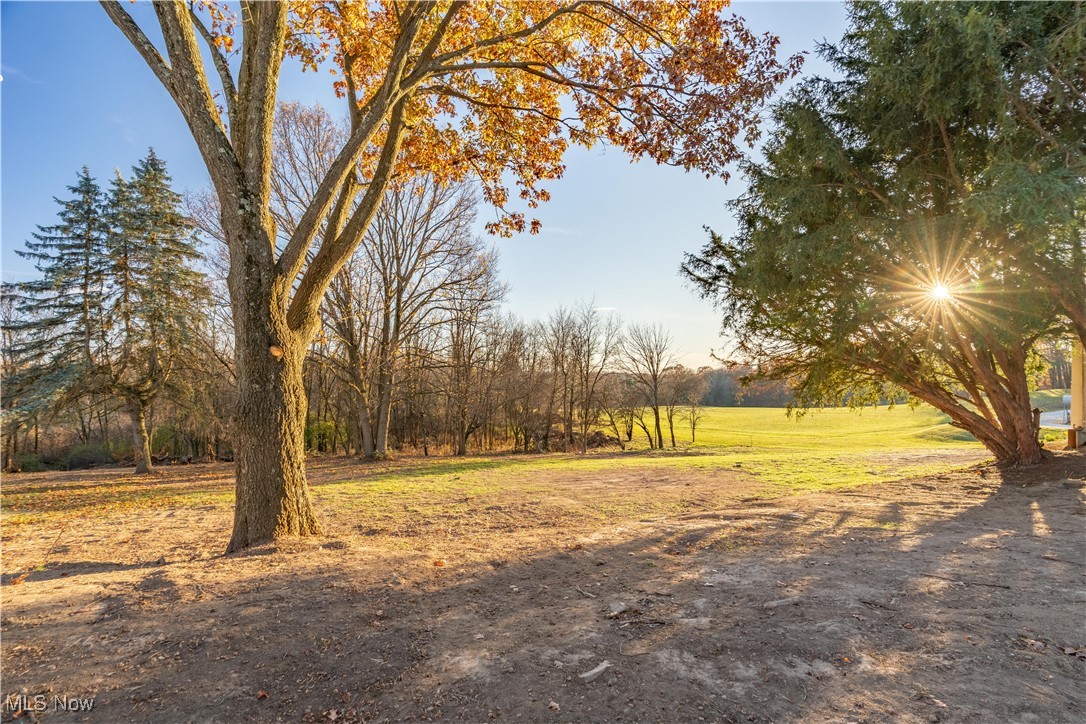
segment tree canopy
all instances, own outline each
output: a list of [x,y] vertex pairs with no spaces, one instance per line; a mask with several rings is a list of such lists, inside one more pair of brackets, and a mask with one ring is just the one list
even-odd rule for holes
[[820,53],[843,75],[841,80],[812,77],[774,107],[775,130],[765,147],[764,161],[744,164],[750,191],[733,203],[740,229],[730,240],[714,234],[699,254],[688,256],[683,272],[724,310],[724,327],[737,337],[739,353],[756,363],[758,376],[792,379],[801,405],[875,399],[897,387],[937,407],[984,442],[1003,461],[1032,462],[1041,459],[1029,406],[1027,378],[1035,340],[1058,329],[1072,329],[1086,339],[1086,270],[1084,249],[1086,102],[1086,13],[1080,3],[853,4],[850,30],[839,44],[822,46]]

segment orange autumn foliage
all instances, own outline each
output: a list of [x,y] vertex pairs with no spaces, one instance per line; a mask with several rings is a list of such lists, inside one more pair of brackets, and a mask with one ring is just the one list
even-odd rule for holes
[[[402,148],[392,178],[426,173],[444,181],[473,176],[481,182],[484,199],[504,212],[489,230],[504,235],[526,229],[525,213],[509,208],[512,194],[531,210],[550,198],[542,183],[563,176],[563,155],[571,143],[589,147],[602,141],[625,150],[632,157],[727,177],[727,165],[742,157],[741,144],[756,139],[758,110],[777,85],[798,71],[800,57],[777,61],[775,36],[753,34],[740,18],[724,13],[728,2],[547,2],[444,2],[416,5],[397,3],[294,2],[289,16],[286,50],[310,70],[332,73],[335,90],[362,115],[374,108],[390,68],[403,65],[400,84],[406,91]],[[387,135],[387,124],[361,152],[362,178],[372,175]],[[220,13],[217,26],[229,30]],[[537,232],[538,221],[527,226]]]

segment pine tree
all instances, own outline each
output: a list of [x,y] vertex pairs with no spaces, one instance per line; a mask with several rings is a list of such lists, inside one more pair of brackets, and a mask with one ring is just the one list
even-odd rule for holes
[[66,200],[55,199],[60,206],[59,224],[39,227],[19,255],[31,260],[42,276],[36,280],[15,285],[15,298],[22,309],[21,321],[12,326],[20,335],[20,347],[16,352],[25,360],[25,367],[8,382],[9,388],[19,392],[26,406],[41,409],[93,393],[104,350],[103,341],[107,336],[103,313],[105,302],[108,262],[106,243],[108,232],[103,194],[87,168],[83,167],[74,186],[67,187],[73,198]]
[[118,174],[111,191],[110,218],[113,226],[108,242],[112,291],[109,304],[109,315],[117,342],[109,361],[109,393],[123,399],[132,417],[137,446],[137,472],[149,472],[152,466],[147,412],[157,396],[175,384],[177,370],[195,362],[194,342],[203,316],[200,306],[208,296],[202,275],[191,267],[199,257],[193,225],[180,211],[181,197],[169,187],[171,180],[164,163],[152,150],[134,169],[131,181],[126,181]]

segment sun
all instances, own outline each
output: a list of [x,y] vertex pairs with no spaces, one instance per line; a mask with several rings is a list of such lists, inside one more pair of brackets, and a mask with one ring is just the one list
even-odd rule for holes
[[949,287],[941,283],[936,283],[928,292],[930,297],[937,302],[944,302],[952,299],[953,295]]

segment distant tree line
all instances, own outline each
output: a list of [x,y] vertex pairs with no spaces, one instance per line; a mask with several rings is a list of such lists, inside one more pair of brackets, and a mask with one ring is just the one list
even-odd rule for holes
[[[505,314],[495,251],[472,233],[478,203],[471,186],[421,178],[389,188],[360,247],[336,275],[320,309],[321,325],[304,363],[305,445],[308,452],[384,458],[398,451],[463,455],[473,450],[576,451],[635,443],[662,448],[695,441],[704,406],[787,407],[797,402],[788,381],[768,378],[747,366],[688,368],[678,363],[672,337],[661,326],[623,323],[586,300],[558,308],[543,320],[527,321]],[[105,192],[84,167],[60,204],[56,225],[41,227],[20,253],[35,264],[37,279],[4,285],[0,308],[2,330],[4,467],[36,470],[48,464],[75,467],[126,460],[145,473],[158,460],[233,459],[237,361],[227,289],[229,282],[215,196],[197,193],[183,199],[171,189],[165,165],[151,150],[126,179],[118,172]],[[277,116],[273,214],[283,235],[290,235],[298,209],[342,132],[322,109],[285,104]],[[1038,379],[1057,387],[1068,385],[1070,347],[1065,340],[1045,339],[1038,347]]]
[[[704,406],[786,407],[796,402],[788,381],[760,378],[755,368],[738,365],[692,369],[677,363],[673,340],[662,326],[623,323],[585,300],[560,308],[541,321],[527,321],[505,314],[495,251],[472,234],[477,202],[471,187],[421,178],[389,189],[362,244],[335,277],[321,309],[321,326],[304,365],[305,443],[308,452],[382,458],[399,451],[463,455],[473,450],[576,451],[638,443],[657,449],[695,441]],[[196,193],[183,200],[172,190],[164,162],[151,151],[125,179],[119,172],[104,192],[85,167],[59,204],[57,224],[39,228],[20,253],[34,263],[38,278],[4,286],[0,309],[2,328],[4,467],[36,469],[47,464],[78,467],[127,459],[148,472],[157,460],[233,459],[232,419],[237,395],[233,328],[226,290],[228,282],[214,196]],[[290,234],[294,198],[304,197],[306,179],[318,175],[297,160],[320,167],[320,148],[336,125],[320,108],[283,107],[276,136],[279,145],[274,214],[283,233]],[[1070,345],[1056,338],[1038,345],[1047,371],[1040,380],[1058,387],[1068,384]]]

